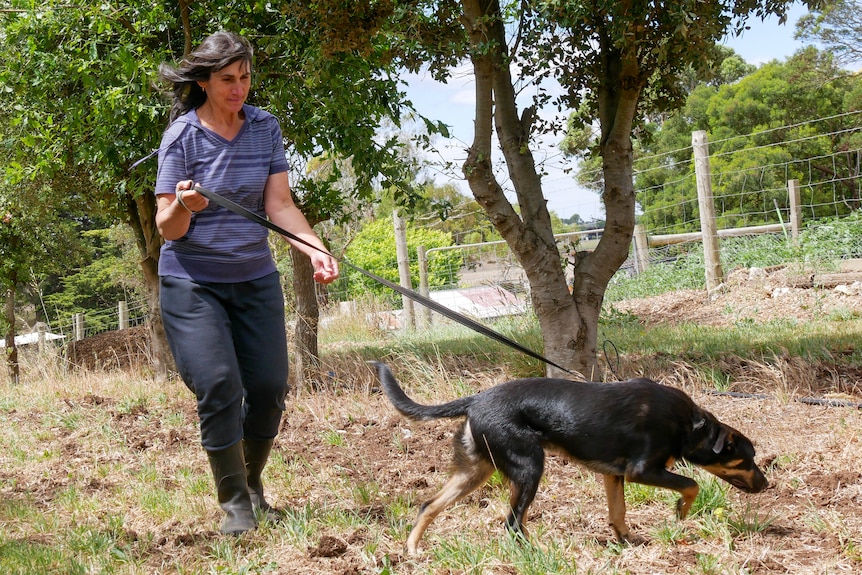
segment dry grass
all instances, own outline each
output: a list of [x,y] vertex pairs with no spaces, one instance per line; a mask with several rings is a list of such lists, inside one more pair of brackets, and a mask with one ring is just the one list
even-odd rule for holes
[[[272,503],[287,510],[287,519],[235,540],[217,535],[219,516],[204,455],[200,449],[192,396],[180,382],[156,383],[136,371],[64,371],[57,362],[29,359],[20,386],[0,385],[0,570],[10,573],[206,574],[210,573],[439,574],[618,573],[709,574],[725,573],[800,574],[852,573],[862,571],[862,430],[861,410],[808,405],[793,401],[792,373],[807,374],[806,367],[788,361],[781,375],[771,366],[750,366],[750,377],[772,396],[768,399],[738,399],[701,392],[700,371],[681,364],[666,371],[666,381],[686,387],[696,401],[753,438],[773,487],[759,495],[744,495],[698,472],[704,495],[718,500],[680,524],[672,518],[673,499],[667,492],[633,487],[628,492],[630,525],[645,543],[621,548],[610,537],[602,486],[590,472],[552,456],[528,524],[540,548],[511,541],[501,529],[507,498],[505,487],[494,481],[437,519],[427,533],[421,558],[406,558],[400,550],[419,504],[445,480],[453,422],[412,423],[401,419],[374,389],[374,380],[359,354],[346,353],[328,365],[336,376],[327,392],[293,394],[266,478]],[[436,402],[485,388],[508,376],[502,368],[466,370],[462,360],[441,357],[428,362],[405,353],[387,358],[397,375],[417,398]]]

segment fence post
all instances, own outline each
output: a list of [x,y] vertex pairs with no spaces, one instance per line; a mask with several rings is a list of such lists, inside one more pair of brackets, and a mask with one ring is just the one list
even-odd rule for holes
[[[407,247],[406,230],[406,226],[404,221],[395,210],[393,213],[393,221],[395,234],[396,252],[400,283],[402,287],[412,290],[409,265],[409,255]],[[402,301],[404,316],[404,320],[402,326],[411,329],[415,328],[413,301],[409,298],[402,295]]]
[[37,332],[37,336],[38,352],[41,354],[45,352],[46,342],[47,324],[41,322],[36,323]]
[[74,341],[79,341],[84,339],[84,314],[80,312],[74,314],[73,319],[73,323]]
[[[419,293],[426,298],[430,297],[427,255],[425,246],[417,246],[417,254],[419,269],[420,282],[419,289]],[[424,306],[420,306],[419,319],[419,326],[423,328],[427,327],[431,325],[431,310]]]
[[129,328],[129,317],[128,306],[127,301],[123,300],[118,302],[118,319],[119,317],[118,328],[120,330]]
[[692,143],[694,155],[696,183],[700,215],[702,239],[704,249],[706,284],[708,293],[720,285],[723,279],[714,204],[711,186],[711,174],[708,149],[708,141],[706,131],[701,130],[692,133]]
[[794,244],[798,244],[798,239],[802,224],[801,201],[801,195],[799,181],[798,179],[788,180],[788,190],[790,210],[789,217],[792,237]]
[[649,243],[645,228],[640,224],[636,224],[634,230],[635,252],[635,271],[638,273],[644,272],[649,266]]

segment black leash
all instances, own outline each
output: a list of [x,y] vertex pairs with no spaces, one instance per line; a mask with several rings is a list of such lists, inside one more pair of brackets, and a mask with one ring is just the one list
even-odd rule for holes
[[360,273],[375,281],[384,285],[444,316],[482,334],[536,359],[572,375],[578,375],[573,372],[544,357],[536,352],[473,320],[431,299],[354,265],[344,260],[340,260],[328,252],[302,239],[253,212],[236,203],[196,184],[193,189],[212,202],[261,225],[283,236],[328,255],[343,265]]

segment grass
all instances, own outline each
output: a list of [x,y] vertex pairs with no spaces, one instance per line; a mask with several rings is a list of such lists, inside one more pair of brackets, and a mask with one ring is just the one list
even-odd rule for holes
[[[404,556],[402,548],[420,503],[445,480],[452,423],[411,423],[399,418],[378,392],[365,360],[380,359],[389,362],[409,393],[421,401],[436,402],[473,393],[505,378],[541,374],[545,366],[456,325],[441,325],[407,334],[382,331],[357,320],[334,322],[320,334],[324,368],[333,374],[328,388],[318,393],[296,390],[266,474],[268,494],[287,511],[283,522],[265,525],[243,538],[224,538],[215,533],[220,517],[206,460],[200,448],[193,398],[181,382],[155,382],[138,372],[67,371],[59,359],[22,355],[24,377],[20,385],[0,384],[0,572],[19,575],[268,574],[294,573],[403,575],[471,573],[489,575],[659,573],[678,575],[754,572],[770,574],[852,572],[862,568],[861,520],[855,506],[837,491],[819,499],[843,503],[833,506],[814,503],[812,478],[838,476],[858,463],[861,416],[856,410],[831,412],[781,401],[800,392],[814,392],[825,371],[862,366],[860,317],[838,311],[804,326],[789,321],[739,322],[725,329],[692,324],[647,326],[628,313],[605,313],[600,326],[600,348],[619,351],[620,370],[629,373],[662,373],[667,381],[695,389],[729,391],[743,375],[780,400],[760,404],[715,404],[758,434],[768,461],[763,466],[774,488],[750,498],[701,470],[683,465],[678,472],[693,477],[702,488],[686,521],[675,520],[676,492],[627,483],[628,524],[647,541],[641,545],[618,545],[608,530],[603,489],[595,475],[553,456],[529,516],[530,542],[506,534],[501,524],[509,500],[504,479],[496,473],[486,486],[442,514],[427,531],[419,558]],[[493,327],[534,350],[542,346],[535,322],[508,318]],[[644,292],[685,284],[684,264],[676,260],[676,274],[660,269]],[[738,249],[739,258],[758,262],[758,249]],[[327,553],[326,538],[344,543],[345,551]]]
[[[485,488],[443,514],[427,532],[421,558],[407,557],[400,551],[421,500],[443,477],[446,468],[432,469],[432,449],[439,444],[446,453],[448,426],[411,425],[392,415],[382,397],[367,394],[365,387],[293,397],[289,423],[280,436],[286,442],[274,454],[267,472],[269,489],[287,506],[284,522],[264,525],[247,537],[232,540],[213,533],[220,520],[205,459],[199,449],[192,398],[178,382],[155,383],[133,373],[61,372],[0,390],[0,571],[18,574],[110,573],[124,575],[151,573],[201,574],[280,573],[286,572],[404,574],[442,573],[535,574],[633,573],[650,564],[652,573],[720,573],[745,564],[734,549],[758,543],[778,517],[770,510],[746,501],[720,481],[697,469],[682,467],[681,472],[696,478],[702,489],[687,521],[674,520],[675,492],[630,484],[625,489],[633,529],[652,543],[642,546],[620,546],[608,537],[603,489],[592,474],[552,458],[529,524],[535,545],[507,535],[500,523],[509,497],[504,480],[496,473]],[[391,356],[408,388],[432,401],[468,393],[497,379],[494,371],[482,381],[463,376],[441,348],[421,362],[413,355]],[[861,542],[853,534],[852,521],[814,509],[803,520],[812,533],[838,532],[842,558],[854,564]],[[324,535],[347,542],[347,556],[316,557]],[[799,474],[803,456],[775,458],[770,473]],[[664,563],[679,561],[680,549],[690,546],[700,549],[683,571]],[[854,418],[831,425],[835,433],[853,433]],[[385,445],[391,460],[381,461],[370,453],[371,445]],[[409,485],[417,477],[430,477],[426,487]],[[434,466],[445,463],[445,455],[433,455]],[[415,467],[415,471],[401,467],[403,461]]]

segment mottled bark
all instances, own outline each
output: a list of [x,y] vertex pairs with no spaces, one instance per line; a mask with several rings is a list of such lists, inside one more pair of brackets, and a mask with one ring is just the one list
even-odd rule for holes
[[[529,281],[532,303],[543,335],[544,355],[554,362],[587,375],[594,371],[595,354],[582,354],[579,345],[583,328],[581,318],[568,290],[559,253],[554,241],[550,216],[542,193],[541,182],[530,148],[531,109],[519,116],[512,82],[505,53],[505,32],[500,18],[487,18],[488,14],[499,16],[499,7],[496,1],[463,1],[466,27],[472,47],[491,44],[491,50],[474,50],[472,58],[476,82],[476,103],[474,137],[464,168],[466,178],[474,195],[523,267]],[[516,192],[520,215],[506,198],[492,170],[492,136],[495,128],[512,184]],[[562,375],[558,369],[548,366],[547,375]]]
[[[523,267],[529,281],[532,304],[542,332],[545,357],[590,379],[601,379],[597,361],[598,321],[606,288],[611,278],[627,257],[634,227],[635,200],[632,179],[632,150],[630,134],[641,86],[634,63],[621,58],[618,53],[607,52],[608,88],[600,94],[600,117],[604,136],[602,142],[606,188],[603,197],[607,212],[605,232],[594,253],[582,255],[576,263],[572,292],[567,285],[562,262],[554,238],[546,201],[542,193],[541,180],[530,149],[533,112],[529,107],[519,115],[513,81],[509,70],[505,31],[498,0],[463,0],[464,16],[463,22],[471,43],[476,95],[474,138],[464,165],[464,173],[472,192]],[[493,129],[499,142],[520,210],[520,215],[507,199],[492,169],[492,143]],[[549,365],[547,375],[563,375]]]
[[127,222],[131,225],[141,257],[141,267],[145,283],[149,321],[148,326],[150,338],[150,356],[154,371],[154,375],[157,380],[166,380],[170,371],[175,371],[175,364],[168,345],[161,318],[159,294],[158,260],[162,241],[155,224],[156,201],[153,194],[143,194],[137,198],[127,197]]
[[313,389],[319,389],[322,384],[318,346],[318,338],[319,310],[315,285],[313,278],[314,271],[309,257],[292,246],[290,252],[294,273],[293,285],[295,294],[296,324],[294,333],[295,353],[294,362],[297,385]]

